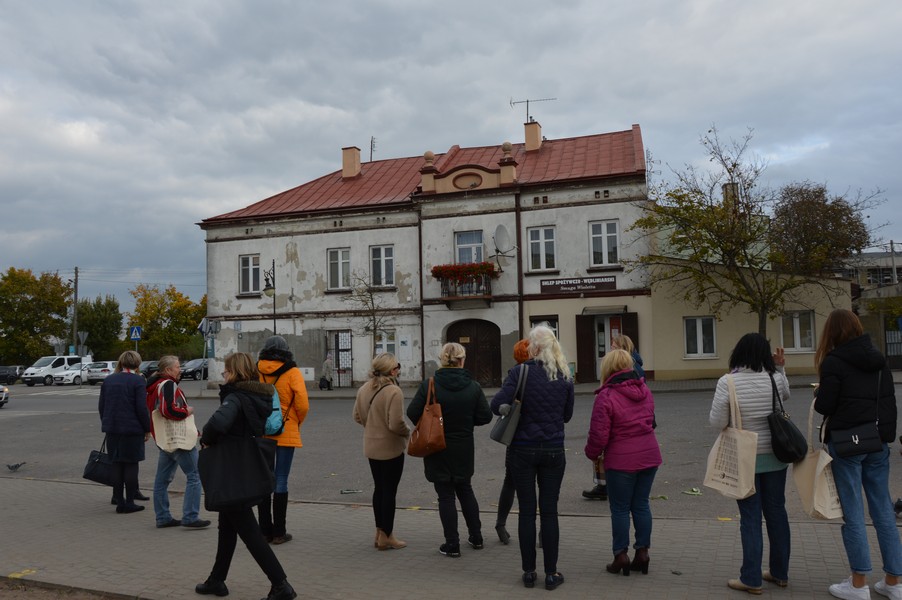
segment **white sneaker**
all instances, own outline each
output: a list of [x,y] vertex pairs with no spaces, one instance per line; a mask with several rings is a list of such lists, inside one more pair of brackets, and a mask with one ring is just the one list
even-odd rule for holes
[[874,588],[877,593],[893,600],[902,600],[902,583],[891,585],[887,585],[883,579],[874,584]]
[[867,585],[861,588],[857,588],[852,585],[851,577],[838,584],[833,584],[828,587],[830,594],[837,598],[845,600],[871,600],[870,589]]

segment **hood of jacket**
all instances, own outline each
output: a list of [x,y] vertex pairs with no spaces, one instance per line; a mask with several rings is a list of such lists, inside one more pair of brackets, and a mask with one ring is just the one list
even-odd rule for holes
[[285,363],[293,361],[293,355],[291,351],[274,348],[265,348],[260,351],[258,355],[258,361],[276,361],[280,363]]
[[473,380],[470,372],[463,368],[446,367],[438,369],[434,376],[437,384],[450,391],[459,391],[464,389],[471,384]]
[[249,399],[256,413],[267,418],[272,411],[272,399],[275,389],[273,385],[254,381],[246,381],[248,382],[228,383],[221,385],[219,393],[221,401],[230,394],[235,393]]
[[286,360],[286,361],[270,359],[265,359],[261,358],[257,363],[258,371],[263,375],[269,376],[273,374],[279,369],[283,369],[283,373],[289,369],[296,366],[293,360]]
[[602,388],[610,386],[618,386],[618,392],[628,399],[634,402],[639,402],[643,400],[645,396],[641,379],[638,373],[633,369],[628,369],[613,373],[601,386],[595,390],[596,396]]
[[868,334],[854,338],[843,344],[833,349],[829,354],[832,355],[864,372],[876,372],[882,369],[886,363],[886,359],[878,349],[873,345]]

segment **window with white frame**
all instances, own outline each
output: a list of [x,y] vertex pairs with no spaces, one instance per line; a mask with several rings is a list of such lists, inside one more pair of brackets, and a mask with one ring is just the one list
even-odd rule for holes
[[790,351],[814,351],[814,315],[813,311],[793,311],[782,316],[782,344],[785,350]]
[[591,266],[606,266],[619,264],[619,223],[615,220],[611,221],[594,222],[590,223]]
[[469,231],[457,232],[455,235],[456,255],[458,264],[483,262],[483,232],[480,230],[476,231]]
[[343,289],[350,288],[350,248],[328,249],[328,268],[329,278],[328,285],[329,289]]
[[373,246],[370,248],[371,268],[370,278],[372,286],[390,286],[394,285],[393,245],[385,245],[383,246]]
[[715,321],[714,317],[685,317],[684,322],[685,344],[685,356],[690,358],[695,357],[710,357],[715,356],[716,352],[715,341]]
[[396,333],[393,329],[386,331],[381,331],[377,332],[374,342],[374,350],[376,355],[383,353],[390,353],[397,356],[396,347]]
[[239,294],[252,294],[261,292],[260,281],[260,257],[257,253],[253,255],[243,255],[239,256]]
[[527,229],[527,234],[529,242],[529,271],[546,270],[556,269],[555,248],[555,231],[554,227],[540,227]]

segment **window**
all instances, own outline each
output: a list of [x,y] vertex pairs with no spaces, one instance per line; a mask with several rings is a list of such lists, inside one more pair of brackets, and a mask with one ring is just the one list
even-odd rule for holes
[[782,339],[784,350],[793,351],[814,351],[814,318],[813,311],[799,311],[788,313],[782,316]]
[[396,347],[396,333],[393,329],[388,331],[380,331],[376,334],[374,342],[374,350],[376,355],[383,353],[390,353],[397,356]]
[[479,231],[473,231],[457,232],[455,236],[456,249],[457,253],[457,263],[461,264],[466,263],[476,263],[484,261],[483,254],[483,235],[481,230]]
[[329,289],[337,289],[350,288],[350,249],[346,248],[328,250],[329,276],[329,280],[328,285]]
[[548,270],[556,268],[555,255],[555,231],[553,227],[542,227],[542,228],[527,229],[529,244],[529,270],[533,271],[538,270]]
[[394,286],[393,246],[388,245],[386,246],[374,246],[370,248],[371,268],[370,278],[372,286]]
[[257,294],[261,292],[260,281],[260,259],[259,255],[243,255],[239,257],[239,266],[240,270],[239,279],[239,294]]
[[618,264],[619,260],[619,227],[617,221],[606,221],[600,222],[590,223],[591,266],[601,266]]
[[538,316],[530,317],[530,329],[531,329],[538,325],[544,325],[549,327],[555,333],[555,337],[559,339],[558,319],[558,315],[547,315],[545,316]]
[[685,353],[686,357],[710,357],[715,355],[715,322],[713,317],[689,317],[684,319],[685,343]]

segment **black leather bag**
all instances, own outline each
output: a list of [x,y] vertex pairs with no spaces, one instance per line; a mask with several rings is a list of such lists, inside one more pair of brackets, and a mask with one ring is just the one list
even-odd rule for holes
[[108,486],[113,486],[113,473],[115,468],[113,462],[110,457],[106,452],[106,436],[101,445],[100,450],[92,450],[83,472],[83,478]]
[[216,444],[202,449],[198,457],[198,469],[204,492],[205,508],[210,511],[225,511],[254,506],[270,496],[275,489],[275,480],[273,470],[277,444],[275,440],[259,437],[223,435]]
[[777,390],[773,376],[771,374],[772,390],[772,403],[773,411],[768,417],[768,423],[771,435],[771,443],[773,452],[779,461],[786,463],[794,463],[800,461],[806,456],[808,448],[807,441],[805,437],[791,420],[789,415],[785,411]]
[[880,451],[884,447],[878,430],[879,420],[879,401],[882,372],[878,372],[877,394],[875,399],[877,414],[875,421],[871,421],[846,429],[840,430],[830,429],[830,439],[838,457],[848,457]]

